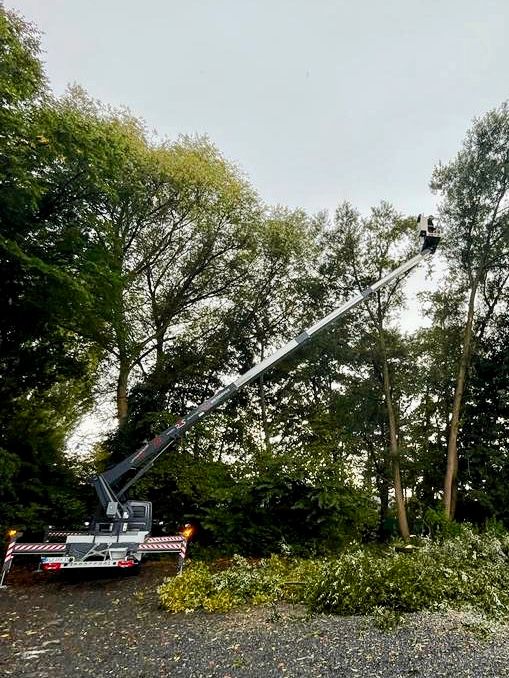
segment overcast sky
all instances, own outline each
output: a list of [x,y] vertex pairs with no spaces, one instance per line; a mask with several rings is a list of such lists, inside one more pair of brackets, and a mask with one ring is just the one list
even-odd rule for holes
[[509,96],[509,2],[505,0],[348,0],[40,0],[7,0],[6,4],[37,24],[43,33],[43,56],[51,85],[60,94],[68,83],[78,82],[94,97],[111,104],[127,106],[161,134],[174,138],[180,133],[206,133],[222,151],[244,169],[265,202],[305,207],[310,212],[333,207],[346,198],[364,212],[384,198],[406,213],[432,210],[436,200],[427,189],[432,168],[440,160],[447,161],[455,154],[472,118],[499,104]]

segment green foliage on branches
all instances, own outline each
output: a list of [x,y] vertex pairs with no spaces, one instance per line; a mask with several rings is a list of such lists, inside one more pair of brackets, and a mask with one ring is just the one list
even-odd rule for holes
[[[86,263],[87,235],[77,227],[77,215],[81,209],[88,182],[76,170],[77,159],[68,138],[59,138],[62,119],[46,90],[38,55],[39,48],[36,31],[11,13],[0,8],[0,26],[2,58],[0,89],[2,133],[0,137],[0,313],[0,455],[3,472],[0,487],[4,499],[0,507],[0,525],[11,524],[36,530],[55,516],[59,505],[72,521],[83,508],[73,487],[73,477],[63,457],[64,441],[89,399],[93,373],[99,356],[84,338],[92,292],[81,274]],[[79,130],[74,126],[72,138],[79,138]]]
[[246,554],[265,555],[275,552],[290,552],[296,554],[337,552],[348,540],[370,538],[376,529],[377,513],[369,494],[357,489],[351,484],[331,481],[321,484],[289,476],[281,467],[273,466],[270,470],[253,478],[245,478],[229,489],[222,499],[203,501],[198,519],[214,543],[228,552],[237,549]]
[[376,549],[369,547],[350,546],[339,557],[328,560],[304,560],[276,557],[253,562],[235,555],[230,566],[218,572],[201,562],[194,562],[185,569],[183,575],[168,579],[157,589],[162,608],[172,612],[189,612],[197,610],[212,612],[226,612],[239,606],[273,603],[279,601],[304,602],[312,612],[329,612],[346,615],[371,614],[386,626],[397,621],[401,613],[441,608],[473,609],[491,618],[506,618],[509,613],[509,537],[507,533],[493,530],[480,534],[465,526],[456,536],[434,541],[422,541],[419,546],[404,552],[392,548]]
[[274,556],[257,562],[253,562],[239,556],[235,556],[231,565],[226,569],[216,572],[202,562],[193,563],[187,567],[182,575],[165,580],[157,589],[161,606],[169,612],[190,612],[198,610],[209,612],[223,613],[245,605],[256,605],[274,602],[289,596],[294,598],[285,584],[308,575],[318,566],[310,561],[289,560]]
[[308,603],[313,610],[334,612],[341,614],[362,614],[371,613],[379,607],[402,612],[413,612],[442,605],[457,608],[470,606],[492,616],[501,616],[509,614],[509,540],[507,533],[502,536],[487,533],[481,536],[466,526],[458,536],[441,542],[425,541],[416,549],[409,552],[378,552],[365,549],[356,549],[347,552],[339,558],[325,563],[316,578],[310,582],[307,597]]
[[3,9],[0,13],[0,60],[2,64],[0,71],[0,99],[1,109],[5,115],[11,106],[30,100],[43,90],[43,76],[41,64],[39,60],[39,41],[37,32],[33,26],[24,21],[16,14]]

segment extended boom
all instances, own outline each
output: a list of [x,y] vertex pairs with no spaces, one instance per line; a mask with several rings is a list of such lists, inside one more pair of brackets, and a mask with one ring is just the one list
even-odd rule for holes
[[[107,512],[108,517],[122,519],[126,506],[121,504],[126,492],[133,483],[146,473],[158,457],[179,439],[186,432],[205,416],[214,411],[229,399],[240,389],[253,381],[305,344],[316,334],[328,327],[348,311],[379,289],[410,271],[426,257],[435,251],[440,238],[438,229],[433,225],[433,218],[420,215],[418,219],[419,236],[421,244],[421,251],[403,264],[337,308],[239,377],[234,381],[220,390],[188,414],[177,421],[174,425],[162,432],[138,450],[119,463],[93,479],[93,483],[103,507]],[[135,475],[115,492],[112,487],[131,471],[136,471]]]

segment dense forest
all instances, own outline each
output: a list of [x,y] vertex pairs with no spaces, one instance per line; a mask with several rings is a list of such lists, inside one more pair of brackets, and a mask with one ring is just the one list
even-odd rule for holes
[[[206,138],[160,139],[132,114],[97,102],[76,86],[57,99],[45,79],[36,29],[0,7],[0,524],[35,533],[49,523],[65,527],[79,526],[95,506],[87,477],[131,452],[209,396],[231,376],[246,370],[283,342],[406,259],[417,248],[415,218],[383,200],[364,216],[339,197],[334,215],[265,205],[242,172]],[[431,532],[448,520],[500,521],[509,527],[509,201],[509,107],[506,102],[473,122],[455,158],[435,168],[429,184],[438,197],[443,238],[434,263],[442,279],[435,291],[419,297],[427,325],[411,334],[401,329],[406,308],[405,279],[377,292],[372,299],[189,432],[136,486],[136,497],[153,500],[156,518],[171,530],[188,519],[198,523],[201,543],[249,553],[334,551],[350,540],[376,540]],[[66,441],[106,384],[116,405],[117,428],[84,458],[66,450]]]

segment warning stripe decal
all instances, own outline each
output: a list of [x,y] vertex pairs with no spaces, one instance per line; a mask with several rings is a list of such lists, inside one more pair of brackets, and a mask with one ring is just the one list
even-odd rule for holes
[[[15,554],[26,553],[37,554],[62,553],[65,551],[66,545],[62,543],[22,543],[12,542],[8,547],[4,563],[10,562]],[[152,539],[140,544],[138,550],[141,552],[179,552],[185,558],[187,543],[184,537],[175,537],[170,540],[158,541],[154,542]],[[116,545],[112,543],[112,548]]]
[[166,543],[150,544],[148,543],[140,544],[139,549],[142,552],[167,552],[171,551],[176,552],[180,552],[182,549],[181,545],[177,543],[171,543],[170,542]]
[[149,544],[153,543],[176,542],[182,542],[186,539],[182,536],[164,536],[160,537],[149,537],[146,541],[145,543]]
[[65,550],[65,544],[55,543],[16,543],[13,550],[14,554],[23,553],[37,553],[41,554],[45,553],[62,552]]
[[8,572],[10,568],[10,564],[13,558],[14,554],[14,550],[16,543],[15,539],[10,541],[7,548],[2,569],[3,571]]
[[46,533],[48,537],[65,537],[71,535],[79,535],[83,534],[84,535],[88,534],[88,532],[82,531],[64,531],[54,530],[50,530]]

